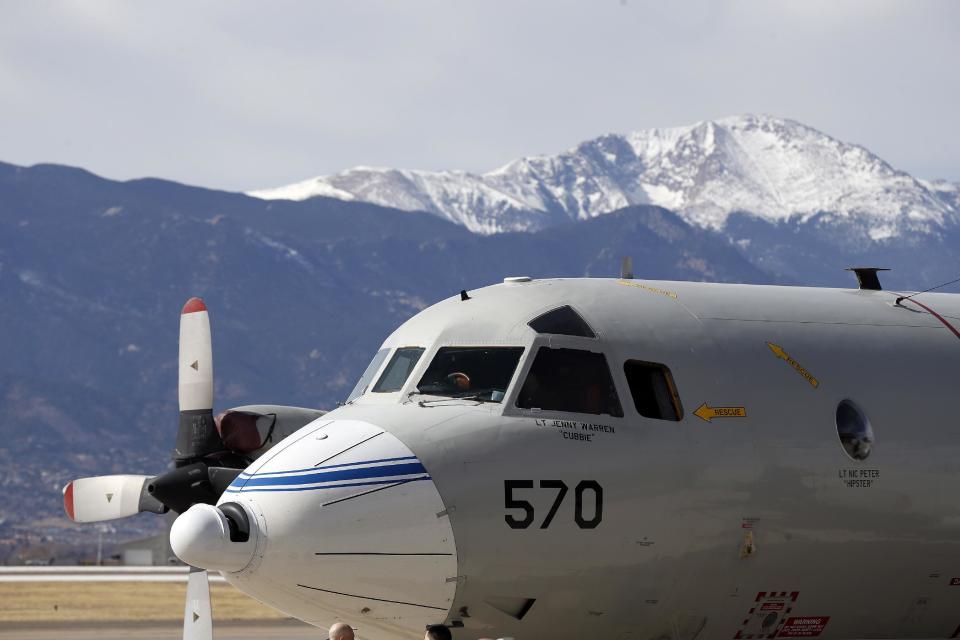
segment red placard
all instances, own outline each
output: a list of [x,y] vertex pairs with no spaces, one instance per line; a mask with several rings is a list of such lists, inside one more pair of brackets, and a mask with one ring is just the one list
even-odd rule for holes
[[792,637],[796,638],[809,637],[818,637],[823,631],[830,618],[829,616],[804,616],[802,617],[791,617],[786,620],[777,637]]

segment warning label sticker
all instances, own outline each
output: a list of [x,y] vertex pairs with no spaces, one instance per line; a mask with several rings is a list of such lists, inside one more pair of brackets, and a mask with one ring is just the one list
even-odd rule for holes
[[754,604],[747,613],[739,629],[734,636],[734,640],[771,640],[777,637],[787,619],[792,619],[790,615],[800,593],[796,591],[771,591],[757,593]]
[[819,636],[823,631],[830,618],[829,616],[805,616],[803,617],[791,617],[787,618],[780,630],[778,637],[789,637],[798,638]]

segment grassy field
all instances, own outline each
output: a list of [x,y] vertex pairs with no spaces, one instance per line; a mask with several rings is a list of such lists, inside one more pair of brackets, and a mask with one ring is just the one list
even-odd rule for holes
[[[23,583],[0,583],[0,625],[5,622],[40,622],[49,623],[62,621],[149,622],[180,621],[183,617],[186,583],[146,582],[27,582]],[[212,583],[210,587],[214,621],[273,621],[285,619],[284,615],[255,601],[229,585]]]

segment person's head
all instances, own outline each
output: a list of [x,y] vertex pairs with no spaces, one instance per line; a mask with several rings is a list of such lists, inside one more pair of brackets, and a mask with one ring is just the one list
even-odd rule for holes
[[328,634],[329,640],[355,640],[353,629],[348,624],[340,622],[342,623],[336,623],[330,627]]
[[469,376],[463,372],[454,372],[446,375],[446,381],[451,387],[457,391],[467,391],[471,389],[471,381]]
[[449,629],[444,625],[429,625],[427,628],[424,640],[452,640],[452,635]]

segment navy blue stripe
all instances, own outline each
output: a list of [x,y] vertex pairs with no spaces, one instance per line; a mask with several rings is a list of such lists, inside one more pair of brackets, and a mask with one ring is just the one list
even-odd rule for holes
[[323,470],[356,466],[386,462],[393,462],[405,460],[416,460],[416,456],[407,456],[405,457],[400,457],[369,460],[359,462],[331,465],[320,467],[312,467],[308,468],[274,472],[259,472],[252,474],[241,471],[240,477],[261,477]]
[[245,487],[288,485],[292,486],[337,481],[392,477],[405,475],[424,474],[426,470],[423,465],[418,462],[401,464],[362,468],[343,469],[336,471],[327,471],[294,476],[268,477],[262,477],[255,475],[246,480]]
[[423,480],[431,480],[430,476],[423,476],[414,478],[394,478],[387,480],[374,481],[359,483],[315,486],[295,487],[261,488],[247,488],[249,487],[235,488],[230,487],[225,491],[230,493],[264,492],[295,492],[321,490],[340,488],[347,488],[397,484]]

